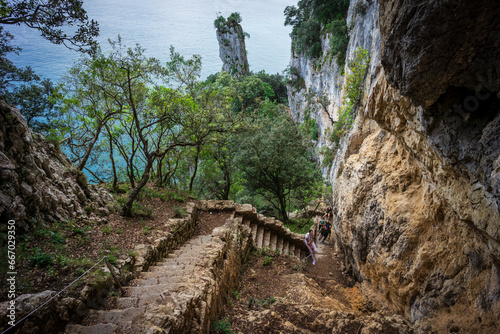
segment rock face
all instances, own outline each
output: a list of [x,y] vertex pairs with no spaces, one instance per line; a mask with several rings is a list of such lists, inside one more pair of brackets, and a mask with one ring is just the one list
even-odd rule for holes
[[89,218],[95,220],[103,220],[99,217],[109,214],[107,206],[113,203],[113,197],[105,191],[93,185],[88,184],[84,175],[76,169],[58,147],[41,136],[31,132],[19,110],[0,100],[0,216],[2,221],[15,220],[17,228],[27,230],[36,221],[52,222],[80,218]]
[[218,27],[216,32],[219,45],[219,56],[223,63],[222,70],[230,74],[235,77],[239,77],[249,72],[249,68],[245,44],[245,35],[240,24],[232,20],[227,20],[226,22]]
[[[348,23],[353,26],[347,59],[352,59],[354,50],[360,46],[370,51],[371,60],[365,84],[365,94],[353,127],[343,140],[331,167],[324,170],[332,182],[337,246],[346,265],[358,280],[370,281],[383,293],[394,308],[414,323],[420,332],[496,333],[500,322],[500,120],[500,41],[500,13],[495,1],[481,1],[473,6],[465,1],[367,1],[368,11],[362,16],[353,12],[355,1],[351,1]],[[324,132],[337,118],[338,107],[341,101],[343,80],[336,65],[322,65],[319,72],[313,61],[298,57],[291,59],[306,87],[318,94],[327,94],[331,104],[325,108],[318,107],[315,116],[321,130],[318,146],[328,145]],[[305,103],[299,99],[306,94],[304,88],[290,90],[289,100],[294,117],[300,121]]]

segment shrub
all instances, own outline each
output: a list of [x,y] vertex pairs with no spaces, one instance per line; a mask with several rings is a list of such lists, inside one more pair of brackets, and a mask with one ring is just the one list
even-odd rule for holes
[[174,206],[173,209],[174,213],[174,217],[177,218],[184,218],[187,214],[187,213],[186,209],[176,206]]
[[57,233],[51,233],[51,238],[53,243],[56,244],[64,244],[66,242],[64,238],[61,234]]
[[349,65],[350,74],[347,75],[346,79],[346,83],[344,88],[345,92],[345,97],[342,105],[339,110],[339,118],[332,129],[329,136],[330,141],[331,141],[337,149],[341,138],[348,132],[352,125],[354,120],[354,108],[359,102],[362,96],[364,88],[364,80],[370,60],[368,56],[368,51],[358,47],[353,61]]
[[349,30],[346,23],[346,19],[341,19],[332,21],[326,28],[331,34],[329,42],[331,49],[332,55],[336,56],[336,61],[342,72],[345,65],[345,61],[347,49],[349,42]]
[[142,231],[144,235],[146,235],[150,233],[151,233],[152,227],[150,226],[146,226],[142,229],[144,230]]
[[153,215],[153,209],[139,204],[140,203],[134,202],[132,206],[132,214],[135,215],[147,217],[152,217]]
[[52,134],[48,134],[45,138],[45,141],[50,144],[54,145],[55,151],[57,153],[61,153],[60,148],[60,140],[56,135]]
[[273,262],[274,258],[270,256],[266,256],[265,255],[264,260],[262,264],[264,266],[270,266]]
[[54,259],[52,255],[50,254],[45,253],[38,248],[36,248],[34,252],[34,253],[29,260],[30,265],[42,268],[46,268],[54,264]]
[[211,328],[212,332],[216,333],[217,334],[232,334],[234,333],[231,328],[231,325],[228,318],[227,317],[222,320],[214,321],[216,322],[212,323]]
[[233,290],[232,293],[234,299],[239,299],[241,295],[239,291],[237,290]]

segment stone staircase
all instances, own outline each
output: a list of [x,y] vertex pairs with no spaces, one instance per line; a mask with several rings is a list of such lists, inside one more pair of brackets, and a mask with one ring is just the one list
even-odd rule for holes
[[[154,246],[141,245],[135,248],[138,252],[135,266],[139,273],[125,289],[124,296],[108,298],[103,309],[90,311],[80,324],[68,324],[63,333],[74,334],[115,334],[142,333],[146,334],[167,333],[208,333],[211,321],[220,315],[225,298],[237,285],[241,268],[252,246],[259,248],[267,248],[302,258],[307,254],[302,235],[293,233],[277,220],[259,215],[251,205],[240,205],[227,201],[205,201],[188,209],[189,217],[182,221],[177,221],[175,231],[166,237],[159,239]],[[192,237],[199,210],[208,211],[225,211],[231,213],[223,226],[215,228],[210,235]]]
[[162,262],[150,267],[148,271],[144,272],[127,287],[125,296],[111,298],[108,303],[108,310],[91,310],[88,316],[81,325],[67,325],[65,333],[85,334],[142,333],[180,333],[184,328],[196,331],[200,325],[197,320],[202,318],[199,310],[197,315],[193,313],[202,302],[202,295],[210,289],[213,278],[209,270],[203,270],[203,264],[208,261],[207,254],[216,248],[212,244],[212,235],[207,236],[199,236],[189,241],[180,248],[167,256]]

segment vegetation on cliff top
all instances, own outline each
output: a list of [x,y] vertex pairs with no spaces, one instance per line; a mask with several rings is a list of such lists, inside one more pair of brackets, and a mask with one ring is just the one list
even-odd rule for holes
[[225,32],[227,27],[228,28],[233,27],[238,28],[238,32],[240,32],[240,33],[239,37],[243,40],[246,38],[250,38],[250,35],[246,32],[243,31],[241,25],[239,24],[243,21],[242,20],[240,13],[236,12],[231,13],[226,20],[222,15],[218,15],[218,16],[214,22],[214,26],[217,30],[221,32]]
[[285,25],[292,25],[292,46],[295,52],[304,54],[307,58],[319,58],[322,53],[321,35],[331,34],[330,41],[330,45],[332,49],[332,55],[336,57],[338,65],[343,69],[349,38],[349,30],[346,23],[347,12],[349,7],[349,0],[337,0],[333,1],[323,0],[300,0],[296,6],[287,6],[285,10]]

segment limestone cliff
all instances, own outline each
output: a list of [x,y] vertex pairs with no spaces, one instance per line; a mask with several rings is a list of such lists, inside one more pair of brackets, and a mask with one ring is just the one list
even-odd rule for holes
[[56,143],[52,143],[31,131],[18,109],[0,100],[0,213],[1,221],[15,220],[17,228],[21,230],[28,230],[35,221],[52,222],[74,219],[88,218],[94,220],[104,220],[103,216],[109,215],[108,205],[114,202],[111,195],[98,187],[87,183],[85,176],[74,167],[68,159],[59,149]]
[[216,23],[217,32],[216,33],[219,46],[219,56],[223,63],[222,70],[236,77],[239,77],[249,72],[249,68],[245,43],[245,34],[242,28],[238,21],[242,21],[238,14],[237,19],[233,19],[233,14],[225,21],[221,16]]
[[[421,333],[440,332],[468,332],[497,333],[500,320],[500,93],[500,12],[495,1],[483,0],[473,3],[462,1],[425,1],[395,0],[363,1],[368,8],[363,14],[352,9],[358,1],[352,0],[347,23],[352,27],[346,62],[352,59],[357,46],[369,50],[371,62],[365,82],[365,92],[353,126],[343,140],[331,166],[323,171],[332,184],[335,213],[335,237],[347,268],[360,280],[369,281],[382,292],[395,309],[412,321]],[[338,66],[327,60],[328,47],[325,41],[322,60],[309,60],[299,55],[292,56],[291,65],[297,69],[296,80],[304,79],[304,87],[297,86],[288,92],[293,116],[300,122],[306,106],[313,107],[320,131],[317,147],[329,145],[325,131],[337,120],[344,93],[342,89],[344,79]],[[326,107],[305,98],[307,90],[328,96],[330,104]]]

